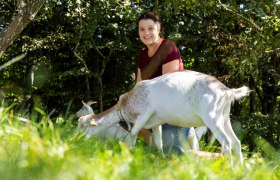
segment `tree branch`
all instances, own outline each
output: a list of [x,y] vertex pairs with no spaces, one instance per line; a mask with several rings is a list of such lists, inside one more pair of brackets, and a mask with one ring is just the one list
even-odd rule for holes
[[265,53],[271,54],[275,53],[280,52],[280,47],[269,51],[265,51]]
[[[73,53],[74,51],[74,54],[78,59],[79,60],[82,62],[84,67],[85,67],[86,71],[86,72],[90,72],[89,71],[88,67],[85,61],[77,52],[78,48],[80,44],[80,41],[82,37],[83,32],[82,31],[82,26],[83,22],[81,10],[79,5],[78,9],[79,7],[79,15],[80,29],[79,36],[75,47]],[[87,75],[86,76],[86,80],[87,94],[87,98],[90,98],[90,92],[89,79]]]
[[218,0],[219,4],[226,10],[232,13],[248,22],[254,26],[257,30],[258,33],[259,31],[260,35],[264,36],[261,34],[260,32],[262,31],[260,27],[256,24],[245,17],[241,15],[235,11],[228,8],[225,4],[224,4],[220,2],[222,1]]
[[103,59],[107,58],[101,53],[101,52],[96,45],[95,42],[91,36],[91,41],[93,42],[94,48],[100,56],[102,56]]

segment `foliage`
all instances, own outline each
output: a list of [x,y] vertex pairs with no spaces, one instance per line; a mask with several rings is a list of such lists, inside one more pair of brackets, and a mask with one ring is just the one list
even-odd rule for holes
[[[239,136],[240,136],[242,142],[246,143],[248,146],[250,151],[254,151],[254,148],[262,148],[259,146],[255,146],[256,142],[262,139],[269,142],[269,144],[275,148],[280,149],[279,144],[280,138],[279,134],[280,124],[280,118],[279,114],[273,115],[263,115],[259,113],[254,113],[256,114],[245,115],[237,117],[232,118],[233,122],[239,122],[241,127],[240,128]],[[272,156],[271,153],[270,156]]]
[[240,165],[236,164],[231,167],[226,159],[223,158],[210,160],[196,158],[189,154],[182,156],[172,155],[164,158],[158,153],[139,142],[134,150],[130,151],[122,142],[118,143],[112,140],[102,141],[95,138],[84,139],[81,135],[76,133],[74,123],[69,122],[69,117],[59,117],[55,123],[50,120],[42,110],[41,112],[43,116],[39,124],[14,114],[11,107],[6,108],[0,107],[0,169],[1,179],[103,179],[189,179],[274,179],[279,179],[280,175],[279,163],[280,159],[279,153],[273,160],[263,158],[257,151],[249,157],[245,155],[245,161],[244,165]]

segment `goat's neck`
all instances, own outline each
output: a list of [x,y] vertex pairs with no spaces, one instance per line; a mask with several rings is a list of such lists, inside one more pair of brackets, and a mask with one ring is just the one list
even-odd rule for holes
[[117,106],[113,106],[113,107],[101,113],[96,116],[96,122],[97,126],[103,127],[102,129],[104,128],[105,129],[112,126],[113,125],[118,123],[119,121],[120,123],[120,119],[118,115],[118,108]]

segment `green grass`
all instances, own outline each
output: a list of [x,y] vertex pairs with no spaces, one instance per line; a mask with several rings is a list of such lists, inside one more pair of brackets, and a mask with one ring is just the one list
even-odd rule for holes
[[111,140],[106,141],[102,141],[95,138],[85,139],[79,134],[75,133],[75,124],[61,118],[59,123],[55,124],[44,115],[40,123],[36,123],[32,121],[25,122],[10,111],[9,108],[0,108],[0,180],[33,179],[60,179],[64,180],[81,179],[144,179],[215,179],[255,179],[259,180],[268,179],[280,179],[279,155],[274,155],[274,159],[268,157],[264,158],[258,153],[254,153],[248,158],[248,152],[245,152],[245,161],[243,165],[237,165],[230,166],[228,161],[223,158],[212,160],[207,160],[195,157],[190,154],[183,156],[172,155],[164,158],[154,150],[144,146],[140,141],[134,150],[129,150],[125,144]]

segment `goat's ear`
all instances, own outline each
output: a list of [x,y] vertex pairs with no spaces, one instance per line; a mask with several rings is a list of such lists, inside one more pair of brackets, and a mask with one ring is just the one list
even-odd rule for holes
[[95,126],[97,126],[96,122],[94,121],[96,120],[91,120],[90,123],[90,125]]
[[83,106],[86,106],[87,105],[83,100],[82,102]]

